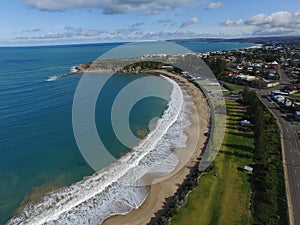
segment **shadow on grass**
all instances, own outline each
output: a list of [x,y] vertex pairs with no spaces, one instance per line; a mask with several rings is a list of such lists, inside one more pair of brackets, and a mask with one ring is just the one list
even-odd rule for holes
[[227,112],[227,116],[237,118],[235,119],[240,119],[244,117],[245,117],[242,113],[240,114],[238,113],[234,114],[230,112]]
[[226,123],[228,125],[234,126],[238,125],[238,121],[234,120],[229,120],[231,121],[227,120]]
[[230,114],[235,115],[242,114],[243,112],[235,110],[232,110],[227,108],[226,112],[228,116]]
[[247,138],[253,138],[253,134],[249,133],[241,132],[226,132],[226,134],[239,136]]
[[227,108],[235,110],[241,110],[245,111],[245,106],[238,105],[238,103],[235,104],[231,103],[227,104],[229,103],[226,103],[226,108]]
[[231,148],[245,151],[250,152],[254,151],[253,150],[253,148],[251,147],[240,144],[226,144],[224,143],[223,145],[230,149],[231,149]]
[[249,159],[252,158],[252,154],[250,153],[249,153],[245,152],[247,153],[235,152],[227,150],[221,150],[218,152],[226,155],[235,156],[236,156],[236,157]]
[[227,129],[236,130],[237,128],[237,124],[231,124],[233,123],[228,124],[227,122],[226,127]]
[[230,117],[225,118],[227,119],[227,124],[229,122],[233,122],[237,123],[240,121],[238,119]]
[[[237,169],[238,171],[247,175],[247,183],[248,181],[251,185],[252,179],[252,173],[246,172],[243,168],[239,167],[237,167]],[[252,167],[253,169],[253,166],[251,165],[246,165]]]

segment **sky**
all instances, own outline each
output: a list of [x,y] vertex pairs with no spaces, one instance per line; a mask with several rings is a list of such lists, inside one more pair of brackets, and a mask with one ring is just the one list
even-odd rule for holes
[[300,0],[217,0],[213,1],[205,0],[86,0],[2,0],[0,4],[0,46],[21,45],[39,45],[110,42],[157,40],[188,38],[237,38],[244,37],[300,35]]

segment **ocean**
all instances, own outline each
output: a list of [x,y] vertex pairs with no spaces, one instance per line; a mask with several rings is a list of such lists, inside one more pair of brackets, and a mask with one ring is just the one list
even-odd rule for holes
[[[152,137],[148,137],[141,143],[132,143],[136,151],[144,153],[133,156],[128,153],[124,158],[132,163],[131,171],[127,171],[128,165],[117,162],[95,174],[93,169],[86,163],[77,146],[72,129],[72,107],[75,90],[82,75],[77,75],[65,77],[50,81],[46,80],[51,76],[70,72],[76,65],[94,60],[107,51],[123,43],[107,43],[103,44],[28,47],[0,47],[0,188],[0,224],[8,223],[15,224],[27,220],[34,224],[45,222],[49,224],[82,224],[89,218],[89,224],[97,224],[110,215],[118,213],[125,213],[142,204],[147,195],[147,188],[121,185],[117,181],[127,176],[132,177],[139,176],[147,170],[156,159],[165,159],[173,145],[172,140],[177,139],[172,136],[163,137],[162,129]],[[99,135],[112,156],[118,158],[128,152],[129,148],[119,141],[110,122],[110,118],[113,101],[121,90],[130,83],[141,78],[151,77],[157,81],[157,90],[166,100],[154,97],[146,98],[136,104],[130,114],[129,122],[131,131],[137,136],[143,137],[150,131],[149,124],[153,122],[151,118],[160,118],[156,123],[160,127],[165,127],[171,133],[177,129],[176,120],[179,114],[186,115],[184,103],[189,102],[173,82],[167,79],[146,74],[116,74],[110,80],[100,94],[95,111],[95,119]],[[183,46],[197,52],[202,52],[243,48],[254,46],[250,44],[229,43],[184,43]],[[172,159],[166,168],[159,168],[167,173],[176,165],[176,159]],[[148,152],[144,149],[151,149],[155,143],[156,151]],[[101,188],[90,180],[97,181],[101,180]],[[87,191],[78,194],[78,189]],[[185,140],[183,135],[181,141],[183,146]],[[124,173],[122,178],[120,170]],[[120,203],[119,199],[125,200]]]

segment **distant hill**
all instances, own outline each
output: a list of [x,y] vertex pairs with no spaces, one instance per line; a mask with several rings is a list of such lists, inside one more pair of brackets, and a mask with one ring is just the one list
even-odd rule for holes
[[228,39],[218,38],[203,38],[183,39],[178,39],[168,40],[168,41],[177,43],[192,42],[208,42],[212,43],[217,42],[231,42],[248,43],[263,44],[280,43],[300,42],[300,36],[281,36],[279,37],[261,37],[241,38]]

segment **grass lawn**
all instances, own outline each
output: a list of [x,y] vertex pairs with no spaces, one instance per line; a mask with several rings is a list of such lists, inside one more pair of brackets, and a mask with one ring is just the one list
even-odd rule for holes
[[[204,173],[200,178],[198,188],[191,192],[187,202],[178,212],[172,221],[172,225],[234,225],[247,225],[250,217],[249,205],[250,199],[250,175],[242,171],[243,166],[252,164],[253,140],[253,136],[252,132],[244,129],[239,125],[239,121],[244,118],[245,111],[243,107],[234,101],[227,101],[227,128],[222,147],[214,162],[214,167],[213,171]],[[216,172],[219,176],[214,176]]]
[[230,91],[236,91],[243,90],[243,87],[231,84],[226,84],[226,86],[229,90]]
[[300,98],[300,93],[292,93],[294,94],[290,94],[289,97],[292,98],[299,100]]

